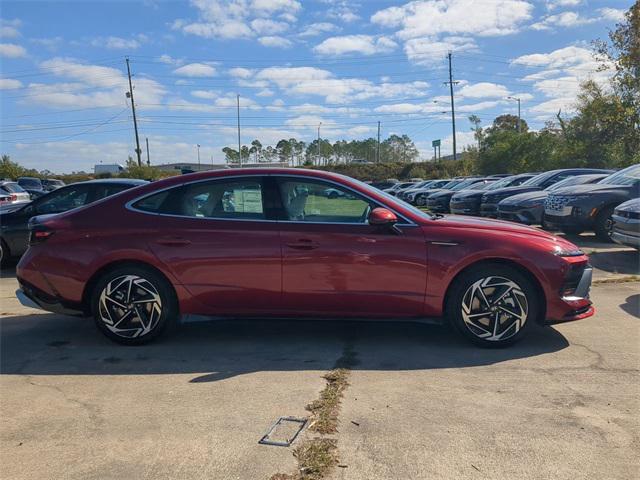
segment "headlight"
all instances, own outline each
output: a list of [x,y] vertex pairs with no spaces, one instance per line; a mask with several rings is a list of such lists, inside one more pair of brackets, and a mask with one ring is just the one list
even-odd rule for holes
[[557,245],[553,247],[553,252],[556,256],[565,257],[569,257],[580,256],[584,255],[584,252],[577,248],[567,248]]

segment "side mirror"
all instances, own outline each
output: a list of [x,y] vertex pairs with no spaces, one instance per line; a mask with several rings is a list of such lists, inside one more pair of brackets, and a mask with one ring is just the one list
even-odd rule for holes
[[391,211],[385,208],[374,208],[370,213],[368,219],[369,224],[373,226],[385,226],[390,228],[396,233],[401,233],[401,231],[396,225],[398,220],[396,215]]

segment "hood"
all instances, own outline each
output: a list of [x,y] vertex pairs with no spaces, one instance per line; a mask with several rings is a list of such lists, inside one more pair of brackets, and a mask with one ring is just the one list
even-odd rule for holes
[[452,196],[455,192],[454,192],[450,190],[440,190],[442,191],[437,191],[429,196],[429,198],[434,199],[440,198],[444,198]]
[[616,209],[617,211],[636,212],[640,212],[640,198],[636,198],[625,202],[617,206]]
[[457,192],[453,195],[452,200],[454,199],[459,200],[466,199],[477,198],[479,199],[484,194],[489,192],[482,190],[462,190],[458,192]]
[[547,232],[540,229],[524,225],[506,221],[488,219],[484,218],[466,216],[451,215],[447,215],[436,221],[444,223],[447,227],[470,229],[501,231],[507,233],[543,238],[563,245],[570,245],[574,247],[570,242],[559,238]]
[[537,201],[544,201],[550,193],[543,190],[541,191],[536,191],[523,193],[511,196],[501,201],[501,204],[515,205],[526,204],[531,203]]
[[513,187],[509,187],[485,192],[487,198],[496,197],[505,197],[527,192],[539,191],[543,190],[539,187],[531,186],[517,186]]
[[634,188],[630,185],[587,184],[570,186],[559,189],[552,192],[552,195],[573,195],[588,194],[607,193],[613,191],[618,192],[622,191],[628,191]]
[[443,192],[447,192],[450,190],[440,189],[428,189],[426,190],[420,190],[419,193],[421,194],[425,194],[428,196],[438,193]]

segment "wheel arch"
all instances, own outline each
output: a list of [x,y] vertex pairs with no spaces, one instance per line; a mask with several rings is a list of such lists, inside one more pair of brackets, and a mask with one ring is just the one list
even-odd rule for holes
[[82,296],[82,305],[85,313],[90,315],[91,309],[91,300],[92,294],[100,278],[110,271],[125,266],[133,266],[151,270],[165,279],[172,291],[179,310],[180,304],[174,284],[166,274],[161,270],[149,263],[144,261],[132,259],[119,259],[105,264],[95,271],[85,285]]
[[443,298],[442,308],[442,312],[447,313],[447,306],[451,290],[456,281],[467,272],[474,268],[493,265],[506,266],[514,269],[527,278],[531,283],[535,289],[537,294],[542,300],[538,317],[535,322],[542,323],[546,317],[547,300],[545,292],[539,279],[532,271],[520,263],[510,259],[495,257],[497,258],[488,258],[473,262],[466,266],[456,273],[447,286],[446,292]]

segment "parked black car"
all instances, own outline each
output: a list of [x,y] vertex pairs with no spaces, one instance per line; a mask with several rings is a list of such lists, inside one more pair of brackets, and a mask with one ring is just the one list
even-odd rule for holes
[[42,182],[39,178],[33,177],[21,177],[16,181],[22,188],[28,191],[31,190],[37,190],[42,191],[44,190]]
[[148,183],[147,181],[134,179],[102,179],[76,183],[57,189],[23,206],[10,210],[0,210],[0,262],[5,259],[22,255],[27,250],[29,237],[28,222],[30,218],[37,215],[61,213],[93,202],[128,189]]
[[617,206],[612,217],[612,222],[611,239],[617,243],[635,248],[640,250],[640,198],[636,198],[623,203]]
[[491,191],[484,194],[481,200],[481,215],[485,217],[497,218],[497,206],[500,201],[508,197],[518,194],[534,191],[540,191],[566,178],[578,175],[597,173],[606,173],[607,170],[586,168],[576,168],[572,169],[563,169],[553,170],[541,173],[530,179],[518,186],[505,188]]
[[603,241],[610,241],[612,218],[615,207],[626,201],[640,196],[640,164],[636,164],[613,174],[596,184],[567,187],[551,193],[545,201],[544,223],[546,228],[553,229],[558,229],[566,233],[580,233],[584,231],[594,231],[599,239]]
[[375,181],[369,182],[370,185],[375,188],[382,190],[384,190],[391,187],[396,184],[400,182],[399,181],[395,179],[387,179],[389,180],[379,181]]
[[42,179],[41,182],[44,189],[44,190],[48,191],[52,191],[61,187],[65,186],[65,184],[62,180],[56,179]]
[[465,192],[469,190],[478,190],[482,191],[490,185],[498,181],[498,178],[479,178],[477,179],[470,179],[463,182],[454,187],[450,190],[445,190],[431,194],[427,198],[427,208],[433,213],[450,213],[450,203],[452,196],[458,192]]
[[499,202],[498,207],[498,219],[512,221],[529,225],[541,225],[544,212],[544,202],[550,192],[569,186],[596,183],[610,175],[608,174],[587,174],[567,178],[540,191],[529,192],[516,195],[507,198]]
[[438,189],[443,187],[452,180],[449,179],[442,180],[431,180],[423,183],[410,189],[404,190],[402,199],[408,203],[415,204],[415,198],[417,194],[426,190],[433,189]]
[[438,188],[432,188],[428,187],[425,189],[421,189],[416,192],[414,199],[414,204],[420,206],[426,206],[427,198],[432,194],[444,190],[450,190],[461,183],[467,179],[464,178],[456,178],[448,180],[442,187]]
[[419,182],[410,181],[408,182],[400,182],[396,184],[395,184],[391,187],[383,190],[384,192],[394,196],[402,189],[408,188],[418,183]]
[[479,215],[481,199],[485,193],[490,191],[519,185],[536,175],[531,173],[514,175],[503,178],[493,183],[484,190],[468,190],[457,192],[451,197],[450,208],[451,213],[465,215]]

